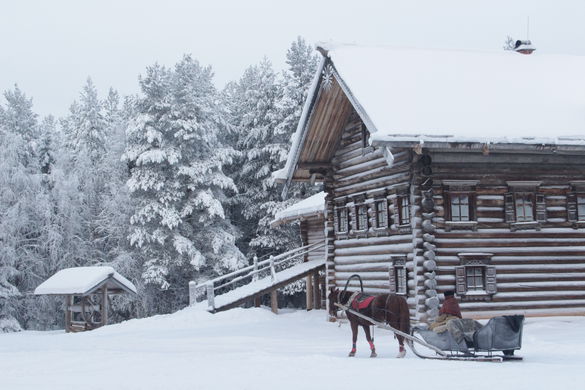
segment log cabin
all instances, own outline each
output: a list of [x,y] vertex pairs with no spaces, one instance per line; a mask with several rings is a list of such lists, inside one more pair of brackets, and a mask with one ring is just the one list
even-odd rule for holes
[[437,316],[444,291],[455,290],[465,317],[483,318],[506,314],[524,314],[529,316],[585,314],[585,71],[585,57],[557,55],[521,54],[511,51],[494,52],[416,49],[332,44],[317,47],[322,57],[302,113],[285,168],[273,175],[284,184],[284,195],[291,181],[321,181],[326,194],[323,226],[326,239],[326,286],[343,288],[351,274],[360,274],[368,293],[394,293],[406,296],[413,320],[423,322]]

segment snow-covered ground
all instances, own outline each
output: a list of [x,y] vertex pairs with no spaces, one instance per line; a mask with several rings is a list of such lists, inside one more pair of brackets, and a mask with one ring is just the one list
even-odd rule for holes
[[417,359],[410,351],[405,359],[395,359],[397,343],[386,331],[376,330],[376,341],[379,357],[371,360],[363,333],[358,341],[357,358],[346,357],[350,347],[350,330],[347,324],[326,323],[324,311],[293,311],[275,315],[266,309],[236,309],[213,315],[196,308],[189,308],[173,314],[129,321],[85,333],[67,334],[61,331],[0,334],[0,389],[197,389],[268,389],[275,390],[296,389],[409,389],[442,387],[472,389],[582,389],[585,382],[585,317],[575,317],[527,319],[524,329],[523,348],[518,354],[525,357],[524,362],[491,363],[434,361]]

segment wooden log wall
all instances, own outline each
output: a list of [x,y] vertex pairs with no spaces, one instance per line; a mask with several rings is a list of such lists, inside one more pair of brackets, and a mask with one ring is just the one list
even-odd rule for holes
[[[334,167],[333,180],[325,183],[326,199],[326,231],[328,235],[328,244],[327,282],[328,286],[344,287],[349,277],[356,273],[360,275],[364,283],[364,290],[368,293],[378,294],[389,292],[389,270],[392,256],[406,256],[406,265],[409,280],[408,299],[412,315],[416,316],[418,301],[417,295],[421,293],[416,287],[417,258],[423,254],[418,248],[421,235],[413,239],[412,230],[421,224],[416,205],[421,194],[414,192],[409,194],[411,207],[411,224],[407,229],[398,227],[398,218],[396,206],[397,191],[407,191],[411,188],[412,172],[412,152],[408,150],[393,150],[394,163],[389,166],[383,149],[370,146],[367,139],[368,134],[357,114],[352,113],[346,125],[332,162]],[[369,228],[365,231],[356,231],[351,227],[348,233],[340,234],[336,233],[334,227],[335,220],[334,215],[336,205],[343,204],[348,205],[350,223],[355,227],[356,214],[353,201],[359,196],[367,206],[368,224]],[[376,229],[376,219],[375,201],[383,198],[388,199],[389,226],[385,229]],[[359,283],[355,279],[350,282],[351,289],[359,289]]]
[[[436,151],[430,153],[432,163],[435,216],[432,221],[436,227],[435,239],[437,263],[436,275],[438,293],[455,288],[456,278],[454,267],[461,265],[458,253],[493,252],[490,264],[496,268],[497,292],[488,300],[461,299],[461,308],[466,316],[487,317],[509,313],[522,313],[529,315],[585,314],[585,228],[575,229],[567,217],[567,195],[571,190],[570,182],[585,179],[585,156],[577,156],[519,154],[509,155],[502,153],[483,155],[479,152],[471,153],[448,153]],[[540,181],[538,192],[544,194],[547,219],[540,224],[539,229],[512,231],[505,215],[505,194],[510,190],[506,182],[515,181]],[[479,180],[475,188],[475,199],[476,231],[446,229],[447,199],[443,182],[449,180]]]
[[[303,240],[303,246],[314,244],[325,240],[324,221],[323,217],[312,216],[301,221],[301,232]],[[305,260],[309,261],[314,260],[322,260],[325,255],[325,248],[320,248],[310,252],[305,256]]]

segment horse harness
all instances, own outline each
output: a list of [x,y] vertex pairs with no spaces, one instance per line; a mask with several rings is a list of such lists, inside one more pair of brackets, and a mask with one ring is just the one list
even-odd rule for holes
[[[369,306],[376,297],[377,296],[365,294],[356,290],[349,298],[345,304],[345,305],[353,310],[360,312]],[[396,315],[398,314],[394,312],[387,309],[390,295],[387,295],[385,303],[384,308],[376,308],[384,313],[384,319],[387,320],[387,314]],[[339,296],[339,301],[341,301],[341,296]]]

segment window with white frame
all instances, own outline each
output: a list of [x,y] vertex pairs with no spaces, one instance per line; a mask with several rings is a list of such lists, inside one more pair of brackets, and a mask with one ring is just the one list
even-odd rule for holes
[[356,214],[355,227],[358,231],[368,230],[368,209],[366,204],[360,204],[356,206],[355,210]]
[[375,200],[375,219],[377,228],[384,228],[388,227],[388,204],[387,199]]
[[529,222],[534,221],[534,194],[527,192],[515,192],[514,196],[516,219],[517,222]]
[[470,221],[471,218],[470,213],[470,197],[468,193],[450,193],[450,201],[451,221],[463,222]]
[[456,229],[475,229],[477,223],[475,220],[475,198],[476,188],[479,182],[478,180],[442,180],[443,187],[444,203],[446,201],[445,214],[447,230]]
[[523,229],[540,229],[540,224],[547,222],[546,209],[546,199],[544,193],[539,192],[540,182],[532,181],[507,181],[510,191],[504,195],[505,205],[505,219],[511,226],[512,230]]
[[485,266],[465,266],[466,280],[466,291],[485,291]]
[[410,211],[410,204],[408,195],[399,195],[397,198],[397,202],[399,221],[399,225],[405,225],[410,224],[410,218],[411,220]]

